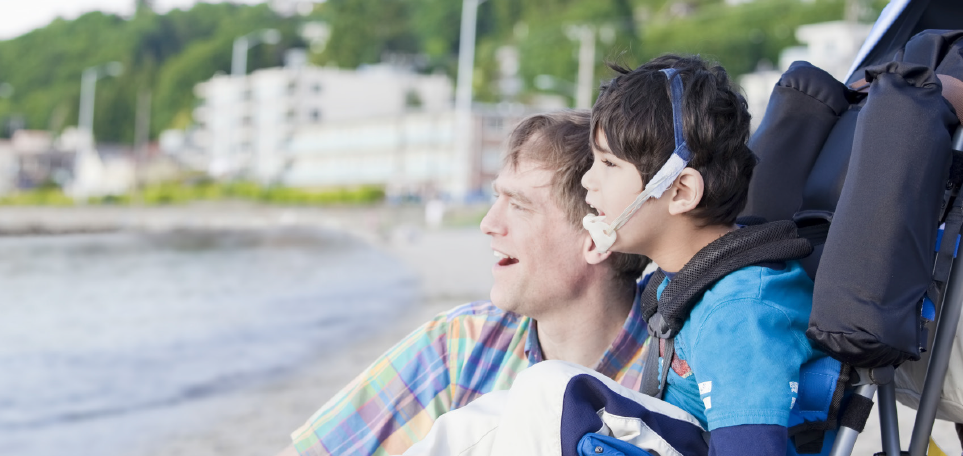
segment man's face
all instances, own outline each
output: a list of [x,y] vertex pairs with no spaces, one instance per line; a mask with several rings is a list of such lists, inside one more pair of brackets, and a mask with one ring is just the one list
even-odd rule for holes
[[582,287],[589,265],[583,254],[583,246],[588,235],[582,230],[573,226],[551,195],[551,180],[553,173],[528,160],[522,160],[514,170],[511,166],[504,167],[492,186],[496,196],[495,202],[481,222],[481,230],[492,237],[491,246],[495,253],[497,263],[492,267],[494,282],[491,293],[491,300],[497,307],[537,319],[564,306],[565,302],[578,294]]

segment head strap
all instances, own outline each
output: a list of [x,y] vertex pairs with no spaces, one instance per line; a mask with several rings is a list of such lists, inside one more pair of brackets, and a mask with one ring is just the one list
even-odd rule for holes
[[688,148],[683,135],[684,130],[683,127],[682,106],[683,88],[681,77],[675,68],[668,68],[659,71],[665,74],[669,81],[671,96],[675,145],[676,147],[673,153],[680,156],[686,164],[691,158],[691,152]]

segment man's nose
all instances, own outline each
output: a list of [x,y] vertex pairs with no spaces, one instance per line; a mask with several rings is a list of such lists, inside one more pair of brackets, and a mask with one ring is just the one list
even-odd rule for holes
[[501,218],[498,214],[500,210],[501,203],[496,200],[495,205],[494,203],[480,222],[480,228],[483,233],[489,235],[504,234],[504,225],[501,221]]

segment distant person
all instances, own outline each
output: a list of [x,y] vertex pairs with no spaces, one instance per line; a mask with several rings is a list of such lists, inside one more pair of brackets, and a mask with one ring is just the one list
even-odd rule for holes
[[469,303],[442,314],[423,325],[383,355],[311,417],[305,425],[292,434],[293,443],[282,455],[347,455],[400,454],[428,433],[436,419],[445,413],[464,406],[486,392],[508,389],[521,371],[545,359],[569,361],[597,371],[633,390],[640,388],[645,328],[639,309],[640,294],[637,282],[649,260],[638,255],[599,252],[582,225],[582,218],[589,210],[580,178],[593,165],[589,137],[590,113],[586,110],[570,110],[532,116],[522,121],[511,135],[502,170],[492,186],[498,198],[480,224],[483,232],[490,236],[497,263],[493,268],[494,281],[490,301]]

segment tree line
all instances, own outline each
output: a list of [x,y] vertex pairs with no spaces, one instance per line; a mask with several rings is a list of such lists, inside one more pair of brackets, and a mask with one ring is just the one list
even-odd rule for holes
[[[319,4],[306,16],[281,17],[266,5],[204,4],[159,15],[145,7],[129,18],[93,11],[74,20],[57,19],[44,27],[0,43],[0,84],[9,84],[14,89],[0,98],[0,134],[8,135],[11,126],[58,131],[77,123],[81,73],[88,67],[112,61],[122,62],[125,71],[118,77],[101,79],[97,84],[94,132],[99,141],[133,143],[137,94],[149,89],[152,95],[150,135],[153,139],[163,129],[188,127],[196,101],[194,86],[219,72],[230,73],[232,42],[237,37],[263,28],[279,29],[283,38],[277,45],[260,44],[249,51],[248,70],[281,65],[285,49],[309,46],[311,63],[348,68],[389,60],[406,61],[422,72],[444,72],[455,78],[462,2],[455,0],[330,0]],[[575,81],[578,45],[567,31],[573,26],[590,26],[597,30],[596,76],[601,78],[608,74],[603,60],[633,65],[665,52],[698,53],[719,61],[736,75],[752,71],[761,61],[777,62],[779,50],[796,43],[794,32],[797,25],[842,19],[847,0],[758,0],[731,6],[720,0],[488,0],[478,8],[474,95],[479,101],[497,101],[504,96],[499,83],[498,49],[509,45],[518,50],[521,91],[514,95],[521,102],[541,91],[531,82],[544,73],[562,80]],[[306,23],[326,23],[331,36],[322,46],[312,46],[299,33]],[[871,21],[885,0],[872,0],[867,15]]]

